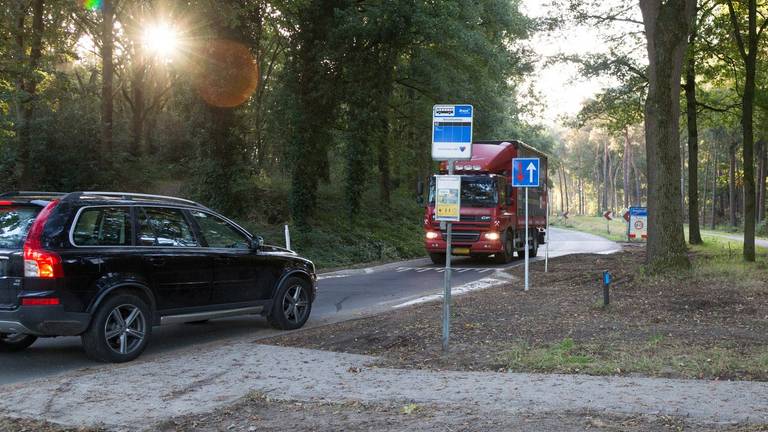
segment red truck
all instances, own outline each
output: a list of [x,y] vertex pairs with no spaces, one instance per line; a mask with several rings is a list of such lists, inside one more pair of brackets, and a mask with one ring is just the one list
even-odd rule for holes
[[[452,235],[452,254],[476,257],[492,257],[497,263],[508,263],[515,252],[522,258],[525,245],[525,190],[511,186],[512,159],[519,157],[536,157],[540,159],[540,187],[529,188],[528,197],[529,232],[527,246],[532,257],[537,255],[538,246],[546,241],[547,183],[547,155],[519,141],[485,141],[473,142],[472,159],[467,161],[455,161],[454,175],[462,175],[460,209],[460,222],[453,222]],[[429,197],[424,213],[425,247],[433,263],[440,264],[445,263],[446,243],[446,232],[434,218],[435,177],[431,176],[429,184]],[[447,162],[440,162],[440,174],[448,174]]]

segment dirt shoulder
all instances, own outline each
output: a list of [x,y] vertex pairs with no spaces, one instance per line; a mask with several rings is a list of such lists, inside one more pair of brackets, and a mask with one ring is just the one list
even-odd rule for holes
[[[532,291],[522,292],[522,268],[509,270],[513,278],[509,284],[455,298],[452,316],[451,350],[446,356],[441,351],[441,302],[427,303],[359,320],[340,323],[291,334],[266,341],[273,344],[381,356],[380,365],[389,367],[464,370],[580,373],[599,375],[635,375],[678,378],[768,380],[768,270],[759,264],[744,269],[737,254],[730,256],[718,249],[703,249],[690,254],[694,264],[692,271],[665,277],[643,277],[640,267],[645,257],[643,247],[625,244],[625,251],[611,255],[574,255],[551,260],[548,273],[544,273],[541,261],[532,265]],[[613,273],[610,306],[603,308],[600,280],[603,269]]]
[[518,414],[507,412],[481,413],[470,407],[409,404],[404,405],[351,402],[345,403],[321,403],[290,401],[274,401],[263,395],[254,393],[233,406],[203,415],[180,417],[158,425],[158,432],[210,432],[227,430],[234,431],[281,431],[285,430],[308,431],[411,431],[416,430],[428,432],[457,431],[556,431],[561,432],[591,430],[638,432],[659,432],[689,430],[733,432],[748,432],[764,430],[757,426],[723,426],[694,424],[679,418],[664,416],[623,416],[584,412],[575,413]]
[[[427,432],[458,431],[554,431],[563,432],[591,430],[635,432],[675,432],[685,430],[717,432],[749,432],[768,431],[766,427],[753,425],[707,425],[694,423],[678,416],[616,415],[592,412],[562,413],[544,413],[480,412],[472,407],[409,403],[405,404],[346,402],[277,401],[255,391],[234,404],[206,413],[175,417],[150,427],[153,432],[217,432],[222,431],[247,432],[282,431],[286,430],[319,432],[384,430],[391,431],[409,431],[418,430]],[[70,428],[35,420],[0,417],[0,431],[9,432],[107,432],[105,428]]]

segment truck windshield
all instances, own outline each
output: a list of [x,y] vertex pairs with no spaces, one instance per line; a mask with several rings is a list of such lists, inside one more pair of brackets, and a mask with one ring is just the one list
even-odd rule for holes
[[[462,176],[461,193],[461,207],[495,207],[499,202],[499,197],[496,178],[487,176]],[[430,182],[429,201],[431,205],[434,205],[435,185],[435,179],[433,176]]]

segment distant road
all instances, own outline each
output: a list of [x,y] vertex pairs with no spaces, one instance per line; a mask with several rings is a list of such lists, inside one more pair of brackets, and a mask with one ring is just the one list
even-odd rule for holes
[[[743,233],[739,234],[731,234],[708,230],[702,230],[701,233],[705,235],[727,239],[733,240],[738,242],[743,243]],[[755,244],[761,247],[768,248],[768,239],[760,238],[755,238]]]
[[[309,326],[335,322],[382,312],[404,303],[440,293],[444,276],[442,267],[434,265],[427,259],[417,259],[364,269],[351,269],[320,275],[318,298],[314,304]],[[258,339],[279,333],[269,328],[263,318],[254,316],[216,320],[197,325],[185,324],[154,328],[150,346],[138,361],[149,361],[159,356],[172,355],[174,351],[202,348],[206,343],[225,344],[248,338]],[[62,337],[51,339],[41,339],[24,352],[0,355],[0,385],[48,376],[86,367],[105,367],[86,358],[82,350],[79,337]],[[550,257],[579,253],[611,253],[621,250],[616,243],[591,234],[551,227],[550,240]],[[522,265],[523,260],[516,260],[507,265],[502,265],[456,257],[453,287],[489,279],[499,269]],[[544,246],[540,246],[538,260],[542,260],[545,253]]]

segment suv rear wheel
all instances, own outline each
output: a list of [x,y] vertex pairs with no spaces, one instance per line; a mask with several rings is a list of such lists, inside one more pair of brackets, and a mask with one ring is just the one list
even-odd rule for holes
[[32,345],[37,340],[36,336],[15,333],[11,334],[4,333],[0,333],[0,352],[15,352],[23,350]]
[[130,361],[138,357],[145,349],[151,334],[151,325],[149,308],[143,300],[133,294],[119,294],[108,299],[97,309],[89,328],[81,337],[86,354],[92,358],[99,361],[117,363]]
[[289,277],[278,290],[274,298],[272,309],[267,317],[269,324],[274,328],[282,330],[291,330],[300,328],[305,324],[309,317],[312,305],[309,283],[303,279],[296,277]]

